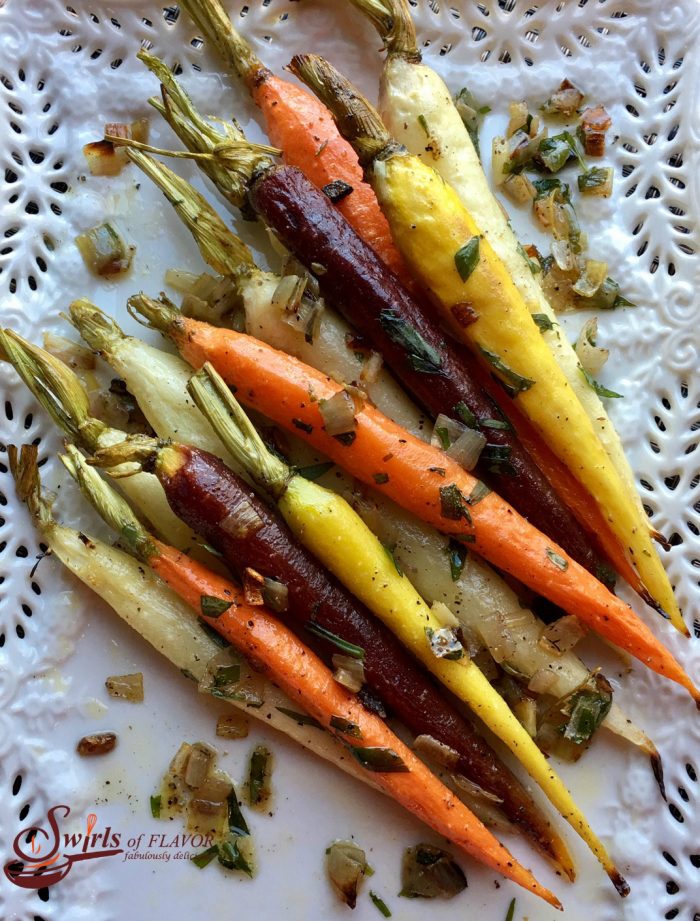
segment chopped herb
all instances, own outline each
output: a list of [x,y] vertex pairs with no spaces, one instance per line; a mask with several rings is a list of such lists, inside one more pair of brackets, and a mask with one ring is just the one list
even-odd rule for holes
[[251,807],[259,807],[269,800],[270,792],[271,754],[266,747],[259,745],[254,748],[250,761],[248,784],[248,802]]
[[555,324],[547,314],[541,313],[532,314],[532,319],[540,330],[541,331],[549,331],[553,329]]
[[322,190],[333,203],[336,203],[344,198],[354,191],[352,186],[342,180],[335,180],[325,185]]
[[392,913],[384,901],[374,892],[370,890],[369,896],[374,905],[383,916],[385,918],[391,918]]
[[331,727],[346,735],[361,739],[362,735],[359,726],[355,723],[342,717],[333,715],[329,722]]
[[349,749],[355,759],[359,762],[361,766],[370,771],[381,773],[410,772],[408,768],[401,757],[390,748],[374,747],[360,747],[350,746]]
[[394,343],[404,349],[413,370],[421,373],[436,374],[441,372],[442,360],[438,352],[424,340],[420,333],[409,323],[401,317],[392,309],[386,309],[381,311],[378,318],[380,325]]
[[332,643],[346,654],[352,658],[359,659],[364,659],[365,655],[365,651],[360,647],[350,643],[313,621],[309,621],[305,626],[308,631],[313,633],[319,637]]
[[480,352],[489,363],[501,376],[501,381],[508,392],[511,396],[515,396],[519,393],[527,390],[535,384],[535,381],[527,378],[510,369],[502,360],[498,355],[479,345]]
[[620,289],[619,285],[615,280],[608,276],[603,282],[597,291],[591,297],[580,300],[581,305],[593,310],[604,309],[615,309],[619,307],[634,307],[635,305],[620,294]]
[[485,498],[491,492],[490,488],[480,481],[477,481],[470,494],[467,499],[468,504],[472,506],[477,504]]
[[228,816],[228,826],[232,835],[241,836],[245,836],[250,834],[249,828],[245,819],[242,814],[235,789],[232,788],[227,798]]
[[458,541],[451,539],[448,544],[446,550],[448,556],[450,567],[452,581],[457,581],[460,577],[466,561],[468,553],[467,549],[463,544]]
[[602,676],[597,676],[597,690],[590,687],[583,687],[574,693],[569,700],[569,719],[562,731],[563,737],[577,745],[584,744],[590,740],[609,712],[612,702],[612,695],[609,685]]
[[567,162],[571,158],[577,159],[582,170],[586,169],[583,150],[580,141],[568,131],[564,131],[557,135],[546,137],[539,143],[538,158],[549,172],[554,173],[558,172]]
[[206,850],[192,857],[191,860],[197,867],[201,869],[207,866],[218,854],[219,849],[218,845],[214,845]]
[[329,461],[306,466],[301,468],[297,468],[297,473],[308,480],[314,481],[314,480],[318,479],[330,470],[334,465],[334,463]]
[[612,168],[593,167],[577,177],[578,190],[583,194],[591,194],[591,192],[597,192],[610,190],[612,186],[613,171]]
[[463,495],[455,483],[440,488],[441,516],[451,520],[459,520],[464,517],[471,524],[471,516],[465,504],[465,500]]
[[428,470],[442,477],[446,477],[446,472],[445,468],[434,466],[430,466]]
[[389,546],[385,544],[381,544],[384,550],[392,562],[399,576],[403,576],[403,572],[395,556],[394,549]]
[[556,567],[562,571],[566,571],[568,568],[568,561],[563,557],[550,548],[546,548],[546,555]]
[[453,629],[448,627],[439,628],[435,630],[430,627],[426,627],[425,632],[431,651],[437,659],[458,660],[462,658],[464,654],[464,649],[462,644],[457,637]]
[[292,422],[295,427],[309,434],[313,433],[313,426],[297,418],[293,418]]
[[332,436],[336,440],[345,446],[349,446],[353,443],[356,438],[356,432],[352,431]]
[[542,271],[540,263],[535,259],[532,258],[518,240],[517,245],[517,250],[519,253],[527,263],[530,270],[533,275],[537,275]]
[[460,90],[455,99],[455,106],[471,139],[477,154],[480,158],[479,132],[484,115],[488,114],[492,110],[488,105],[481,106],[469,90],[465,87]]
[[454,406],[453,410],[460,420],[468,427],[472,429],[478,429],[479,423],[475,415],[463,401],[461,401]]
[[443,426],[436,426],[434,429],[434,433],[438,436],[442,450],[447,450],[451,445],[448,429]]
[[423,114],[419,114],[417,118],[418,122],[422,128],[428,138],[430,138],[430,132],[426,118]]
[[480,425],[482,428],[486,428],[494,430],[513,431],[511,424],[506,419],[484,419],[486,420],[481,420]]
[[215,674],[213,683],[214,687],[219,688],[225,687],[233,684],[237,684],[240,680],[240,673],[241,669],[239,664],[233,664],[229,665],[223,665],[218,667]]
[[240,850],[237,838],[231,838],[218,846],[218,862],[227,869],[242,871],[252,878],[253,873],[252,868]]
[[314,718],[306,714],[287,708],[278,706],[276,709],[283,714],[301,725],[306,725],[323,730],[324,727]]
[[614,569],[606,563],[600,563],[596,564],[595,573],[595,577],[607,587],[611,590],[614,589],[617,579],[617,575]]
[[514,917],[515,910],[516,904],[516,899],[512,898],[504,921],[513,921]]
[[535,180],[534,183],[537,193],[536,199],[546,198],[553,190],[555,194],[555,200],[564,203],[570,202],[570,193],[569,186],[556,177]]
[[372,475],[374,482],[378,485],[386,484],[389,480],[389,475],[383,472],[379,472]]
[[160,818],[161,810],[161,795],[155,795],[150,797],[150,803],[151,813],[154,818]]
[[611,390],[598,382],[580,365],[580,370],[585,380],[598,396],[609,398],[624,398],[624,395]]
[[216,619],[226,612],[232,605],[232,603],[216,596],[206,595],[200,595],[200,608],[202,616],[212,619]]
[[466,281],[473,273],[479,261],[479,257],[480,237],[478,235],[473,237],[457,251],[454,257],[455,265],[462,281]]
[[326,138],[316,151],[315,156],[318,157],[323,153],[328,144],[328,140]]

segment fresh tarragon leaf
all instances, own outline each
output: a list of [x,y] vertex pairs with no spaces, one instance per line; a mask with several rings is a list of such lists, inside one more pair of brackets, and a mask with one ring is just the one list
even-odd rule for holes
[[380,312],[379,317],[380,325],[394,343],[404,349],[413,370],[421,373],[432,374],[442,373],[442,359],[438,352],[426,342],[417,330],[409,323],[398,315],[394,310],[387,309]]
[[457,251],[454,257],[455,265],[462,281],[466,281],[472,274],[478,264],[480,256],[479,252],[480,244],[480,236],[474,236]]
[[495,370],[499,372],[501,381],[511,396],[515,396],[521,392],[527,390],[535,384],[535,381],[527,378],[519,374],[507,366],[497,354],[479,345],[479,350],[484,357]]

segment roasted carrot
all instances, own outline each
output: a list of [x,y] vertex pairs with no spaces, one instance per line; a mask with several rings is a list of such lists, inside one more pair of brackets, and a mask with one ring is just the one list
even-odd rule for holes
[[[383,121],[394,138],[435,169],[456,192],[507,269],[531,313],[542,314],[554,322],[556,318],[513,230],[506,212],[490,187],[478,153],[447,86],[437,72],[421,60],[421,53],[407,0],[350,0],[374,25],[383,41],[387,54],[380,81],[379,108]],[[649,523],[640,502],[633,474],[618,436],[601,400],[582,374],[578,355],[555,321],[550,329],[540,330],[590,419],[619,476],[622,487],[637,514],[639,528],[648,529]],[[604,538],[609,558],[615,561],[619,571],[629,582],[629,563],[620,559],[620,551],[627,552],[624,543],[619,543],[599,512],[589,524]],[[575,487],[570,477],[567,492],[569,504],[586,527],[586,513],[593,505],[584,490]],[[537,438],[535,443],[528,439],[528,448],[540,466],[547,463],[547,452],[541,439]],[[558,491],[565,486],[557,477],[558,468],[542,466]],[[652,606],[658,606],[641,585],[644,600]],[[660,596],[664,590],[660,583],[656,589]],[[646,573],[651,587],[653,577]]]
[[[329,294],[362,339],[377,350],[415,400],[435,419],[441,414],[462,420],[467,426],[481,431],[488,441],[476,464],[477,473],[525,517],[565,548],[572,557],[592,572],[599,570],[599,561],[582,529],[522,446],[501,411],[483,376],[474,371],[472,359],[445,337],[440,327],[334,208],[326,196],[313,187],[302,173],[290,167],[271,167],[259,173],[250,184],[250,203],[287,247],[307,266],[318,262],[325,268],[319,279],[324,294]],[[232,252],[227,264],[243,286],[256,281],[250,262],[240,259],[237,238],[219,221],[212,209],[169,169],[141,152],[133,151],[129,156],[160,186],[194,235],[205,258],[212,250],[211,240],[219,241],[212,263],[221,264],[218,252]]]
[[[465,343],[489,371],[509,390],[542,437],[587,490],[625,546],[645,586],[681,633],[688,634],[667,576],[654,547],[646,521],[640,524],[637,506],[629,500],[625,486],[581,404],[543,339],[509,273],[454,190],[431,168],[392,139],[372,106],[329,63],[314,55],[297,56],[289,67],[315,90],[334,112],[342,132],[355,146],[402,252],[429,294],[440,317],[458,341]],[[468,303],[472,311],[465,314],[463,304]]]
[[331,398],[344,389],[326,376],[242,333],[215,328],[180,315],[174,308],[141,295],[130,300],[130,306],[172,339],[185,359],[196,369],[209,361],[235,390],[239,400],[304,438],[353,475],[390,496],[397,503],[440,530],[472,545],[482,556],[575,616],[660,674],[682,685],[699,704],[700,693],[672,655],[625,603],[619,599],[493,493],[483,496],[477,480],[438,449],[419,441],[367,404],[355,415],[355,438],[344,443],[326,433],[318,401]]
[[[96,454],[101,464],[118,468],[128,459],[134,459],[153,470],[162,485],[173,511],[213,545],[245,585],[252,579],[265,580],[258,590],[275,598],[280,618],[302,635],[307,634],[314,647],[330,662],[332,654],[346,649],[363,658],[364,693],[370,693],[379,708],[397,715],[415,735],[429,735],[455,753],[458,770],[502,801],[504,814],[544,853],[571,877],[574,871],[566,846],[539,812],[514,776],[505,768],[471,725],[433,686],[415,660],[396,643],[389,630],[325,570],[314,555],[297,543],[289,529],[245,483],[210,453],[177,443],[161,447],[150,439],[138,439],[113,450],[107,449]],[[493,709],[494,701],[506,710],[498,716],[501,724],[509,721],[511,734],[520,737],[519,749],[541,759],[537,766],[545,785],[556,786],[551,771],[529,737],[487,682],[481,693]],[[476,709],[486,722],[485,705]]]
[[[299,540],[391,629],[404,645],[449,689],[476,712],[488,728],[506,744],[560,812],[590,847],[612,880],[619,886],[619,873],[566,788],[519,721],[464,650],[454,631],[444,625],[428,606],[373,533],[344,499],[320,485],[301,477],[269,451],[221,377],[208,364],[192,378],[189,389],[192,396],[226,446],[262,488],[274,498],[285,520]],[[348,420],[346,432],[355,431]]]
[[404,807],[474,857],[559,908],[559,901],[524,869],[465,806],[416,757],[377,716],[366,710],[357,698],[336,682],[327,667],[262,605],[249,605],[241,588],[149,534],[130,509],[75,449],[69,455],[67,466],[97,510],[119,534],[133,552],[156,572],[201,618],[259,666],[263,672],[345,746],[361,765],[372,771],[376,784]]
[[374,192],[364,180],[357,156],[351,145],[342,137],[331,115],[315,96],[298,85],[274,75],[257,57],[248,43],[234,28],[229,17],[218,0],[183,0],[182,5],[209,42],[214,46],[228,68],[239,74],[264,117],[267,133],[273,145],[282,149],[286,163],[301,170],[314,185],[321,189],[334,182],[344,183],[351,188],[337,203],[338,208],[347,220],[388,266],[403,277],[411,279],[404,262],[394,243],[386,220],[379,207]]
[[[180,672],[206,688],[211,664],[221,660],[221,644],[199,625],[193,616],[191,607],[164,582],[150,567],[144,567],[139,559],[124,551],[75,529],[60,524],[52,516],[50,498],[42,494],[37,463],[38,446],[24,444],[19,455],[14,445],[8,445],[11,474],[15,477],[19,496],[26,503],[37,529],[51,552],[70,572],[114,610],[116,614]],[[250,701],[240,694],[217,699],[272,727],[356,779],[376,788],[371,775],[347,756],[347,749],[336,739],[287,715],[295,712],[296,704],[268,679],[261,687],[259,676],[242,656],[239,664],[242,683],[256,683],[260,691],[262,706],[249,706]]]

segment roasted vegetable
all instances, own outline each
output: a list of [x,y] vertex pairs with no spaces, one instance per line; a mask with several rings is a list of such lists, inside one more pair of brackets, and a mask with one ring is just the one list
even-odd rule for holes
[[[127,444],[123,457],[138,458],[154,468],[174,511],[200,532],[210,545],[216,548],[243,580],[248,572],[273,579],[287,587],[287,606],[282,615],[330,659],[335,652],[361,659],[366,686],[416,734],[429,733],[460,753],[459,770],[503,801],[505,813],[570,873],[570,860],[559,837],[550,841],[550,824],[534,815],[521,788],[509,772],[504,769],[473,729],[437,692],[411,658],[397,646],[388,630],[375,620],[366,608],[329,576],[315,558],[296,543],[287,527],[272,515],[268,507],[244,483],[214,457],[194,448],[174,444],[162,449],[148,439]],[[98,453],[102,463],[122,465],[116,455]],[[301,484],[315,485],[301,477]],[[419,635],[425,642],[422,624]]]
[[[557,906],[559,902],[526,871],[458,799],[454,797],[386,726],[383,721],[365,709],[359,701],[333,681],[330,673],[318,658],[261,606],[250,606],[234,584],[148,534],[127,506],[75,449],[71,449],[65,463],[85,494],[104,518],[120,533],[132,552],[156,572],[212,627],[246,654],[253,656],[259,668],[289,694],[293,695],[318,722],[355,754],[354,735],[332,723],[339,717],[358,728],[367,751],[390,753],[402,764],[399,771],[380,765],[372,769],[376,784],[406,808],[474,857]],[[204,599],[218,602],[217,611],[204,607]]]
[[[388,53],[380,87],[380,110],[390,134],[437,172],[455,191],[498,258],[502,261],[530,312],[548,318],[550,325],[540,333],[560,366],[572,391],[581,403],[618,476],[616,487],[619,504],[626,506],[626,516],[633,529],[629,544],[626,538],[618,540],[618,550],[626,553],[628,545],[634,549],[633,561],[647,590],[646,598],[669,614],[681,632],[686,632],[666,574],[648,536],[651,530],[638,493],[635,478],[616,432],[599,397],[581,373],[578,359],[566,336],[561,333],[552,310],[500,204],[493,195],[473,144],[452,101],[449,90],[436,72],[422,62],[408,3],[404,0],[352,0],[371,20],[384,40]],[[425,136],[417,121],[418,114],[423,114],[440,140],[441,156],[436,159],[425,150]],[[597,113],[585,122],[593,131],[605,124],[602,113]],[[419,208],[426,207],[423,198]]]
[[[700,694],[677,661],[626,604],[613,595],[571,559],[563,569],[552,562],[546,551],[563,554],[492,492],[474,506],[468,500],[478,482],[440,450],[420,442],[366,403],[356,417],[356,438],[342,442],[324,433],[317,401],[331,398],[341,387],[322,374],[244,334],[214,328],[183,317],[170,305],[142,296],[130,299],[131,306],[174,342],[185,359],[196,369],[209,360],[230,386],[236,387],[239,399],[312,444],[331,459],[440,530],[474,546],[478,552],[631,653],[655,671],[678,682],[697,700]],[[387,479],[377,483],[376,474],[386,473]]]

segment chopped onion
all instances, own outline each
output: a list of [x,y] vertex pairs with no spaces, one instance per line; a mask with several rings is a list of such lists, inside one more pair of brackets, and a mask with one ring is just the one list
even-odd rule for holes
[[374,384],[378,379],[383,363],[383,359],[380,353],[371,350],[369,358],[364,362],[360,377],[361,382],[368,384]]
[[612,194],[613,182],[613,169],[609,167],[593,167],[577,177],[578,188],[582,195],[597,197],[608,197]]
[[335,681],[342,685],[352,692],[357,693],[361,690],[365,682],[365,677],[364,666],[362,660],[339,654],[332,655],[332,663],[335,670],[333,676]]
[[594,260],[586,260],[584,266],[583,271],[573,286],[573,291],[581,297],[590,298],[594,296],[600,289],[607,277],[607,272],[608,268],[607,263]]
[[282,321],[304,335],[306,341],[312,345],[318,335],[322,315],[325,309],[325,301],[321,298],[315,298],[305,295],[301,299],[295,310],[291,311],[285,311],[282,316]]
[[595,375],[603,368],[609,356],[609,350],[598,347],[596,343],[597,337],[597,318],[590,318],[582,329],[575,346],[575,350],[581,364],[588,374]]
[[585,681],[572,691],[552,704],[542,716],[536,738],[537,744],[545,753],[553,755],[565,761],[576,762],[586,750],[609,711],[612,704],[612,689],[608,681],[598,671],[589,675]]
[[[115,147],[108,139],[84,145],[83,150],[91,174],[98,176],[117,176],[129,162],[125,147]],[[104,135],[111,137],[137,141],[141,143],[148,143],[149,123],[147,118],[141,118],[129,124],[121,123],[109,123],[105,125]]]
[[513,656],[516,648],[516,644],[509,623],[508,617],[501,612],[497,611],[493,616],[498,625],[497,637],[489,645],[489,651],[496,662],[500,664]]
[[254,606],[259,606],[264,604],[263,591],[265,584],[265,579],[261,574],[249,567],[246,567],[243,577],[244,596],[247,603]]
[[[212,756],[208,773],[202,782],[195,790],[193,796],[207,804],[216,805],[220,805],[226,801],[233,788],[231,780],[226,774],[218,770],[213,770],[213,765],[216,757],[216,753],[214,749],[210,749]],[[204,743],[196,743],[201,745]]]
[[280,239],[268,225],[267,230],[267,234],[272,248],[277,255],[285,259],[290,256],[290,252]]
[[241,715],[234,714],[223,715],[218,718],[216,728],[216,735],[223,738],[238,739],[247,737],[249,732],[249,722],[247,718]]
[[486,437],[481,433],[469,428],[465,428],[458,438],[449,447],[445,453],[452,458],[466,470],[472,471],[478,462],[482,452],[487,443]]
[[437,764],[451,770],[455,768],[459,762],[460,757],[457,751],[429,735],[421,734],[414,741],[413,748],[420,754]]
[[536,195],[536,189],[530,180],[526,175],[522,174],[513,174],[507,177],[503,185],[503,191],[512,202],[518,205],[526,204],[534,199]]
[[528,689],[536,694],[543,694],[550,693],[552,686],[556,683],[557,679],[556,675],[546,666],[537,670],[533,675],[528,684]]
[[580,131],[583,141],[585,153],[590,156],[601,157],[605,152],[605,134],[612,123],[610,116],[602,105],[584,109],[580,127]]
[[552,247],[552,255],[558,267],[563,271],[570,271],[576,268],[577,263],[575,255],[572,250],[570,243],[566,240],[562,239],[553,240]]
[[287,275],[282,278],[273,293],[271,300],[272,307],[280,311],[284,311],[292,313],[296,311],[306,288],[307,282],[306,276],[301,277],[296,275]]
[[421,844],[406,849],[402,863],[402,883],[401,896],[411,898],[452,898],[467,887],[467,882],[464,873],[448,852],[431,845]]
[[125,273],[130,268],[135,250],[135,246],[128,246],[119,232],[112,223],[106,222],[77,236],[75,242],[88,269],[94,274],[100,277],[111,277]]
[[433,614],[443,627],[457,628],[461,625],[459,621],[452,612],[447,605],[439,601],[435,601],[431,607],[431,613]]
[[542,635],[549,642],[561,653],[567,652],[575,647],[578,642],[586,636],[587,631],[575,615],[566,615],[546,626]]
[[343,389],[327,400],[319,400],[319,408],[327,434],[334,436],[345,434],[354,431],[356,424],[355,416],[356,412],[355,402],[347,390]]
[[200,276],[198,274],[182,270],[170,268],[166,271],[164,280],[167,285],[184,294],[190,293]]
[[265,604],[277,613],[281,613],[287,610],[288,606],[288,588],[286,584],[280,582],[270,578],[265,578],[262,593],[262,597]]
[[192,746],[188,743],[183,742],[171,761],[167,772],[175,777],[183,778],[190,754]]
[[460,436],[467,428],[464,424],[450,417],[443,414],[439,414],[435,421],[431,438],[431,446],[439,448],[446,451]]
[[344,841],[336,841],[326,851],[326,870],[332,886],[342,901],[352,909],[356,904],[359,886],[367,871],[368,867],[364,850],[352,842]]
[[258,708],[263,706],[264,678],[254,672],[248,662],[235,654],[229,646],[215,655],[207,662],[205,672],[198,684],[198,692],[209,694],[219,699],[243,701],[248,707]]
[[119,676],[111,676],[107,678],[105,684],[110,697],[128,700],[134,702],[141,702],[144,700],[143,677],[143,673],[137,673]]
[[509,122],[506,131],[506,138],[511,138],[516,131],[524,128],[528,118],[528,107],[526,102],[523,101],[519,102],[509,102]]
[[512,709],[516,717],[531,737],[534,738],[537,733],[537,706],[534,698],[527,696],[523,696],[521,700],[514,704]]
[[43,338],[44,348],[52,355],[65,363],[74,370],[95,370],[96,362],[94,353],[76,341],[45,331]]
[[557,90],[547,101],[542,108],[545,114],[561,116],[567,118],[571,117],[576,113],[583,102],[584,98],[584,94],[573,85],[568,79],[564,79]]
[[508,147],[505,137],[494,137],[492,143],[492,171],[494,183],[498,187],[502,186],[510,172],[508,165]]
[[199,297],[190,291],[183,296],[180,307],[182,314],[186,317],[206,322],[211,318],[211,307],[208,301]]
[[210,769],[213,764],[216,757],[216,751],[205,743],[197,742],[192,745],[185,768],[183,777],[187,785],[192,789],[198,788],[207,779]]

